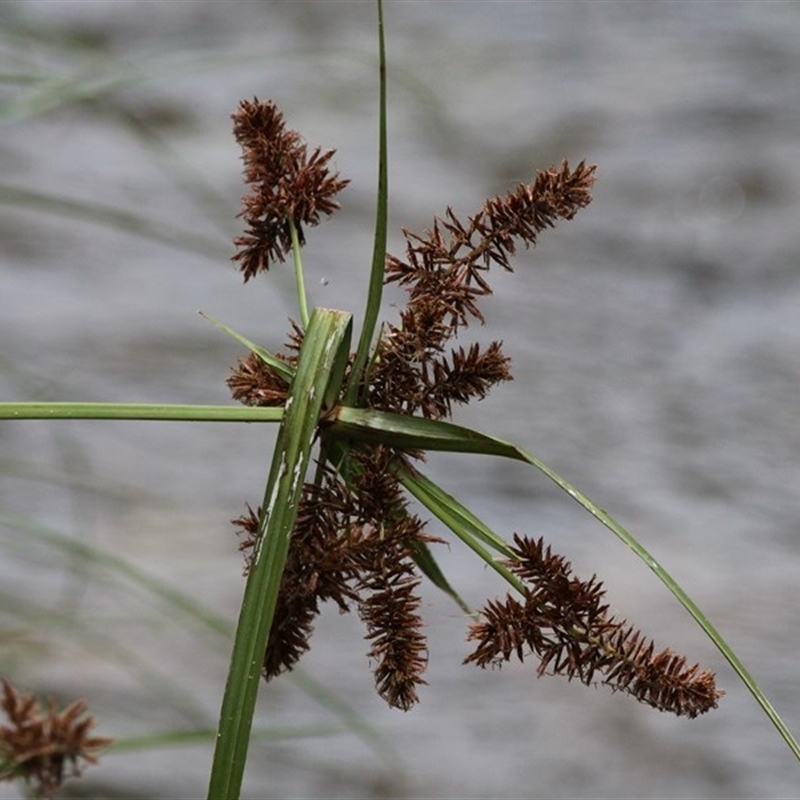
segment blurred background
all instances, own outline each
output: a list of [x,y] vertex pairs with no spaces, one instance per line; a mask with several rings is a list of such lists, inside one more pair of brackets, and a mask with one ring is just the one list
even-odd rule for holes
[[[483,307],[488,323],[468,335],[504,340],[517,379],[455,419],[520,443],[553,466],[629,527],[697,601],[751,670],[790,727],[800,732],[796,614],[800,593],[800,9],[797,3],[481,2],[388,2],[385,8],[389,65],[390,250],[403,253],[402,226],[421,231],[449,205],[464,216],[562,158],[599,164],[593,205],[517,258],[515,274],[494,274],[495,294]],[[296,312],[289,265],[244,286],[230,261],[243,185],[229,118],[241,98],[274,99],[313,146],[336,147],[338,171],[350,179],[339,214],[311,232],[304,257],[313,304],[362,311],[371,251],[377,159],[376,11],[372,2],[99,2],[19,0],[0,4],[0,399],[228,403],[225,377],[242,348],[197,316],[200,309],[275,350]],[[456,606],[427,586],[423,610],[430,639],[429,683],[417,709],[402,715],[376,698],[357,615],[322,614],[299,677],[285,676],[262,690],[244,794],[250,798],[787,797],[798,791],[798,765],[766,718],[704,635],[645,566],[601,526],[532,470],[483,457],[431,456],[429,473],[502,534],[542,535],[586,577],[598,573],[615,611],[655,639],[716,670],[726,694],[718,711],[693,721],[662,715],[628,698],[553,678],[536,679],[534,662],[493,672],[463,666],[467,621]],[[187,423],[0,421],[0,671],[23,689],[86,698],[103,734],[128,742],[64,791],[70,796],[203,797],[215,727],[243,582],[231,519],[261,500],[274,434],[273,426]],[[452,583],[476,607],[503,589],[457,542],[439,554]],[[388,293],[385,316],[394,321],[401,295]]]

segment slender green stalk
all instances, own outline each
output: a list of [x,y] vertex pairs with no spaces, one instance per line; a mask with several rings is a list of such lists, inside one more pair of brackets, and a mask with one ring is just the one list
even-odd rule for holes
[[300,352],[296,376],[289,390],[264,496],[258,541],[254,549],[240,615],[222,707],[208,794],[209,800],[237,800],[241,787],[263,658],[275,610],[292,529],[294,525],[319,418],[325,398],[339,391],[348,355],[351,321],[351,315],[340,311],[314,309]]
[[292,250],[299,307],[301,322],[303,328],[307,328],[309,321],[309,315],[307,298],[302,261],[301,250],[297,228],[292,218],[288,219],[292,244]]
[[379,101],[379,159],[377,205],[374,244],[366,309],[355,358],[345,396],[346,405],[359,405],[358,388],[364,368],[368,361],[380,309],[382,297],[387,241],[388,205],[388,155],[387,132],[387,74],[383,10],[382,0],[378,0],[379,74],[380,78]]

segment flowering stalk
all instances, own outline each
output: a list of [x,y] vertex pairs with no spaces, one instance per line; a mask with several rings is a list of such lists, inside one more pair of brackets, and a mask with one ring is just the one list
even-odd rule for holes
[[304,328],[308,326],[309,322],[309,314],[307,296],[304,277],[299,236],[297,227],[290,216],[287,221],[289,225],[295,274],[298,299],[301,323]]

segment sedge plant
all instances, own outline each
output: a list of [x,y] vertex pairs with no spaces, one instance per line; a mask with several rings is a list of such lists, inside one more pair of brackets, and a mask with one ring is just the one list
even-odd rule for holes
[[[240,215],[246,224],[233,257],[246,283],[289,259],[293,262],[298,302],[283,348],[276,350],[253,343],[222,322],[210,320],[245,346],[248,352],[233,368],[226,383],[241,406],[168,406],[70,403],[3,404],[3,418],[83,418],[270,422],[280,426],[262,499],[234,520],[245,559],[246,583],[221,710],[208,797],[239,797],[259,684],[292,669],[309,648],[314,622],[322,604],[331,601],[345,612],[355,608],[365,627],[376,690],[390,706],[406,711],[416,704],[425,679],[428,648],[420,613],[419,585],[424,578],[449,595],[471,619],[465,636],[473,646],[464,663],[487,668],[515,659],[537,661],[536,674],[556,674],[623,692],[656,709],[691,718],[716,708],[722,695],[713,674],[668,648],[659,648],[635,627],[611,614],[601,581],[576,577],[568,561],[543,541],[518,532],[505,539],[424,474],[424,453],[438,451],[500,457],[524,462],[545,475],[631,549],[660,579],[713,641],[800,760],[800,746],[735,653],[685,591],[627,529],[555,471],[522,447],[449,421],[454,407],[485,398],[494,385],[511,379],[510,361],[500,343],[457,345],[458,334],[472,322],[483,322],[480,300],[491,293],[489,270],[512,270],[511,259],[519,247],[533,247],[543,232],[589,206],[596,168],[585,162],[549,167],[463,220],[449,208],[421,234],[405,230],[406,250],[402,256],[386,254],[388,192],[386,66],[382,8],[379,0],[379,159],[376,224],[367,298],[358,341],[352,345],[352,312],[308,306],[301,255],[309,229],[338,210],[338,195],[348,182],[332,169],[333,150],[311,149],[272,101],[244,100],[233,114],[234,136],[242,149],[247,192]],[[437,564],[434,547],[442,541],[413,509],[413,499],[508,583],[508,594],[474,610],[467,606]],[[406,290],[406,303],[396,319],[379,323],[383,287],[391,282]]]

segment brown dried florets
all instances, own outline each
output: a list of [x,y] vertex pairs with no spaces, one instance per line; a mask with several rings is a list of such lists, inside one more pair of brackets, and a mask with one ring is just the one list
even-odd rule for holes
[[233,241],[239,250],[233,258],[237,261],[246,281],[260,272],[268,270],[272,261],[283,261],[292,248],[291,225],[295,225],[300,245],[304,243],[303,225],[318,225],[321,215],[331,215],[340,205],[333,199],[348,182],[339,178],[338,173],[331,172],[330,163],[335,150],[323,151],[318,147],[309,155],[307,145],[297,131],[286,129],[283,115],[273,102],[261,102],[255,97],[253,101],[242,101],[238,110],[233,115],[235,137],[243,149],[244,180],[253,190],[243,198],[243,207],[240,214],[248,224],[247,232]]
[[95,724],[94,718],[86,713],[86,702],[77,700],[59,712],[55,700],[50,697],[45,709],[33,695],[19,694],[9,681],[2,679],[3,690],[2,707],[10,724],[0,726],[0,762],[2,766],[1,780],[23,780],[34,785],[38,796],[53,798],[66,777],[80,776],[83,765],[97,763],[96,751],[113,743],[112,739],[89,735]]
[[464,224],[450,209],[422,235],[404,231],[407,243],[405,260],[389,255],[386,264],[386,282],[404,285],[409,298],[398,325],[389,325],[377,351],[379,356],[372,372],[368,400],[371,407],[403,413],[419,413],[430,418],[449,417],[454,404],[483,398],[496,383],[511,380],[510,361],[497,341],[484,348],[474,343],[466,353],[462,347],[445,352],[448,342],[472,319],[484,320],[477,301],[492,292],[484,274],[493,263],[511,271],[509,256],[515,253],[517,240],[529,247],[535,244],[539,233],[562,219],[569,219],[590,202],[595,168],[582,162],[573,170],[566,161],[560,167],[537,173],[533,183],[520,185],[507,195],[488,199],[482,208]]
[[[387,464],[391,454],[383,448],[352,454],[349,483],[333,470],[323,469],[319,484],[305,484],[263,663],[263,675],[269,679],[292,667],[309,648],[308,642],[321,602],[334,601],[343,612],[355,604],[367,628],[366,638],[372,642],[368,655],[375,664],[375,679],[378,692],[391,706],[407,709],[417,700],[416,687],[426,682],[421,678],[426,666],[427,647],[420,618],[416,612],[419,602],[413,556],[420,543],[437,540],[424,533],[422,522],[407,511],[405,501],[394,479],[390,479]],[[240,548],[250,555],[259,537],[259,515],[248,506],[247,513],[233,522],[247,536]]]
[[[569,219],[590,202],[595,167],[582,162],[573,170],[565,160],[504,195],[490,199],[464,224],[450,208],[421,235],[405,230],[406,258],[386,256],[385,282],[400,284],[409,295],[397,325],[386,325],[360,384],[359,398],[370,408],[437,419],[450,418],[454,405],[481,399],[499,382],[511,380],[510,363],[499,342],[454,347],[451,340],[474,319],[484,322],[479,298],[492,293],[486,274],[493,264],[511,271],[510,259],[519,243],[534,246],[541,231]],[[378,693],[392,705],[406,710],[416,702],[427,663],[427,644],[420,619],[416,557],[432,539],[421,520],[410,512],[392,466],[418,453],[399,453],[380,445],[349,451],[334,469],[321,467],[314,483],[304,487],[262,668],[267,679],[293,666],[306,650],[320,603],[331,599],[343,612],[355,604],[367,630]],[[478,646],[465,661],[484,666],[535,653],[540,659],[538,673],[553,672],[591,684],[595,679],[660,709],[693,716],[716,706],[719,695],[712,675],[669,650],[658,651],[635,629],[609,615],[601,582],[573,579],[569,563],[538,541],[517,536],[507,568],[523,582],[522,597],[489,602],[468,635]],[[300,135],[285,128],[283,117],[272,103],[243,103],[234,116],[236,137],[244,149],[245,178],[253,187],[242,212],[250,228],[237,242],[239,261],[246,280],[290,251],[293,224],[302,243],[302,224],[313,224],[338,206],[332,197],[347,183],[327,171],[332,152],[308,154]],[[252,405],[281,405],[286,399],[287,379],[253,354],[239,364],[228,382],[236,400]],[[235,523],[249,535],[241,549],[250,552],[259,534],[259,517],[252,510]],[[285,361],[293,366],[303,334],[295,325]]]
[[595,577],[585,582],[571,576],[571,564],[543,544],[542,539],[535,540],[515,535],[515,558],[507,561],[506,566],[526,583],[527,589],[522,601],[509,596],[503,601],[491,601],[482,611],[483,620],[472,624],[468,639],[478,642],[475,651],[464,660],[481,666],[500,665],[515,655],[521,662],[531,651],[540,658],[538,674],[561,674],[589,685],[596,679],[616,691],[623,691],[660,710],[693,717],[716,707],[722,692],[716,688],[714,674],[695,665],[689,666],[686,658],[666,649],[656,652],[654,644],[631,626],[609,615],[602,585]]

